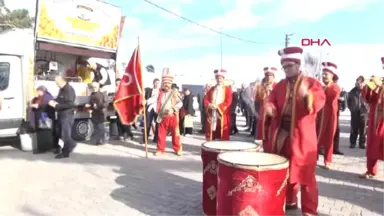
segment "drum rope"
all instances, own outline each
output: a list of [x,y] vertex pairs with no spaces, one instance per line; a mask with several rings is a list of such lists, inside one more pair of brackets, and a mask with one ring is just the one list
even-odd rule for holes
[[279,196],[284,187],[286,187],[288,183],[289,175],[289,169],[287,169],[286,175],[284,180],[281,186],[280,187],[277,191],[276,196]]

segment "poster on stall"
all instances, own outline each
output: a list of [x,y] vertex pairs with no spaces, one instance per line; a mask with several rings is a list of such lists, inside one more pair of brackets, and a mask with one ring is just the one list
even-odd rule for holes
[[83,47],[91,49],[114,51],[117,50],[118,43],[122,21],[121,10],[120,8],[101,1],[91,0],[38,0],[38,12],[36,22],[37,40],[73,46]]

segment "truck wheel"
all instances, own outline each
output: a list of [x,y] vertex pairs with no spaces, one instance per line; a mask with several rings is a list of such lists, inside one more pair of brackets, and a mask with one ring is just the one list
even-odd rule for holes
[[72,138],[77,141],[83,141],[90,140],[94,130],[93,125],[93,123],[88,119],[76,119],[74,122],[72,129]]

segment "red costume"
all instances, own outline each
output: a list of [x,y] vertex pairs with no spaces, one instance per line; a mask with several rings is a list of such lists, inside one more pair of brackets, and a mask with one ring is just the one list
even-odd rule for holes
[[[324,147],[324,161],[325,167],[329,169],[332,162],[333,151],[334,147],[334,137],[336,132],[338,119],[338,114],[337,116],[338,108],[338,99],[340,95],[341,90],[338,84],[332,81],[324,86],[324,91],[326,99],[325,105],[319,114],[319,119],[320,123],[318,129],[318,147]],[[332,73],[334,76],[334,80],[335,82],[338,78],[336,73],[337,67],[334,63],[328,62],[323,62],[323,71]]]
[[[232,94],[232,90],[230,86],[226,86],[223,84],[218,84],[215,86],[210,88],[204,98],[204,103],[205,111],[207,116],[206,121],[206,140],[209,141],[216,139],[225,140],[229,140],[230,136],[231,112]],[[215,70],[215,76],[221,76],[225,79],[226,71],[222,69],[220,70]],[[217,109],[210,109],[209,107],[210,103],[216,105]]]
[[[265,86],[263,83],[257,86],[256,91],[256,95],[255,100],[258,101],[260,109],[259,110],[259,115],[257,124],[257,128],[256,139],[264,141],[263,142],[263,148],[264,152],[271,152],[272,150],[270,145],[268,145],[272,142],[269,142],[270,138],[268,136],[270,128],[271,118],[267,116],[265,116],[264,109],[264,105],[272,89],[276,86],[276,82],[271,82],[273,83],[267,83]],[[275,67],[266,67],[265,66],[264,71],[265,76],[271,75],[275,78],[275,73],[279,70]]]
[[[279,82],[272,91],[269,97],[265,108],[272,111],[273,120],[271,126],[271,145],[273,152],[286,157],[290,160],[290,174],[287,189],[286,208],[297,208],[297,195],[301,184],[301,199],[303,215],[317,215],[318,199],[318,190],[315,176],[315,172],[317,164],[317,150],[316,119],[317,113],[323,108],[325,101],[325,97],[321,83],[312,78],[300,74],[295,77],[290,77]],[[283,66],[290,70],[293,68],[292,63],[301,64],[302,52],[304,51],[298,47],[287,47],[279,52]]]
[[[179,123],[179,119],[178,114],[179,110],[182,106],[182,102],[180,99],[178,90],[170,90],[166,91],[162,89],[159,92],[156,109],[158,116],[156,120],[158,124],[158,135],[157,150],[156,155],[160,155],[165,152],[166,142],[166,137],[169,130],[172,136],[172,143],[173,149],[179,157],[182,153],[182,149],[180,137]],[[168,68],[164,68],[163,71],[162,81],[163,83],[167,82],[171,84],[173,83],[173,77],[170,73]],[[167,110],[172,110],[172,114],[167,114]]]
[[[378,87],[374,85],[367,85],[363,87],[362,96],[369,105],[369,115],[367,139],[367,146],[366,150],[367,162],[367,172],[363,176],[367,178],[374,177],[377,173],[377,166],[379,160],[383,160],[384,142],[384,86]],[[384,58],[382,58],[383,66],[384,70]]]

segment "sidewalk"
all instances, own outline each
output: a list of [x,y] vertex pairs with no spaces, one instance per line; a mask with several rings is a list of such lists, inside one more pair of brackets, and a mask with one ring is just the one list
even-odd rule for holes
[[[104,146],[96,146],[81,144],[71,158],[67,160],[54,160],[52,154],[34,155],[8,147],[0,147],[0,162],[3,166],[0,170],[0,216],[66,216],[70,215],[77,216],[166,215],[201,215],[202,167],[200,153],[200,145],[204,142],[204,138],[200,135],[182,138],[185,154],[182,158],[175,156],[170,148],[166,150],[170,152],[162,157],[151,156],[146,160],[142,144],[116,141]],[[319,207],[320,215],[326,215],[335,216],[339,215],[352,216],[363,215],[370,216],[383,214],[384,177],[382,172],[377,180],[361,180],[356,176],[365,170],[364,150],[348,148],[348,128],[343,128],[341,136],[341,150],[347,155],[334,157],[334,170],[328,171],[318,167],[317,178],[321,197]],[[245,134],[241,134],[233,139],[253,141]],[[300,215],[300,212],[290,212],[289,215]],[[150,143],[150,151],[154,151],[155,146]],[[243,124],[240,117],[239,125]],[[379,169],[383,170],[382,162]]]

